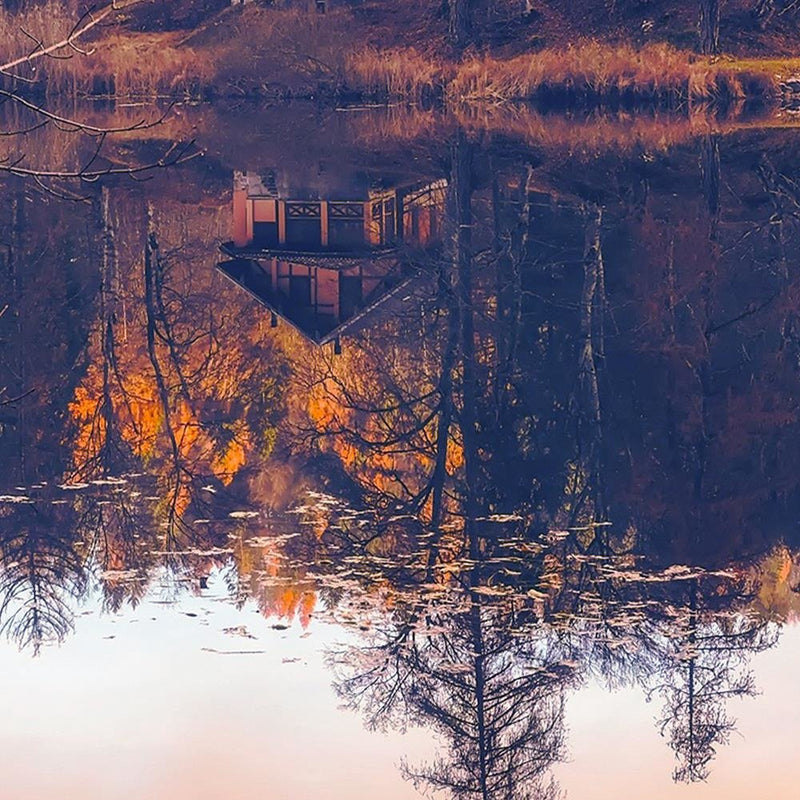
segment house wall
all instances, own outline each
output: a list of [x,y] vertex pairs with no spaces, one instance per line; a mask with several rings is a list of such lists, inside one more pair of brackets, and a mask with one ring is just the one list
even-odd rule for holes
[[320,309],[323,313],[330,313],[334,318],[339,319],[339,279],[338,272],[333,270],[318,269],[316,274],[317,302]]
[[[370,191],[366,201],[343,199],[335,194],[325,199],[297,200],[264,183],[265,179],[250,173],[235,173],[233,211],[233,244],[240,248],[254,243],[254,226],[275,225],[273,231],[260,227],[258,237],[274,237],[266,241],[259,238],[259,246],[287,246],[287,220],[292,223],[294,249],[303,249],[301,225],[311,226],[317,233],[309,238],[308,249],[327,249],[329,245],[337,250],[358,249],[364,246],[385,247],[394,244],[398,238],[414,245],[424,246],[440,239],[447,183],[443,180],[403,190],[393,189]],[[354,226],[360,226],[361,231],[354,231]]]
[[249,203],[246,188],[240,187],[234,188],[233,199],[233,231],[232,238],[234,246],[239,247],[244,247],[252,241],[252,235],[248,236],[247,213]]

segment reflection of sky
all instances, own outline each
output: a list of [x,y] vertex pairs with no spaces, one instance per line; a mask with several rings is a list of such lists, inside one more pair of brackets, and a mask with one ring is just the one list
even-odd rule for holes
[[[322,651],[348,635],[340,629],[314,621],[305,633],[297,624],[287,631],[276,630],[249,605],[239,612],[214,592],[214,581],[202,598],[186,597],[177,608],[150,601],[114,617],[101,615],[91,602],[77,620],[75,634],[60,648],[44,648],[38,660],[6,643],[0,649],[0,673],[3,677],[0,730],[2,800],[128,800],[146,798],[177,800],[277,800],[300,798],[401,800],[418,796],[397,770],[403,756],[414,764],[432,756],[431,738],[417,730],[404,736],[365,732],[357,714],[340,711]],[[585,687],[568,701],[570,763],[555,770],[561,785],[574,800],[618,800],[623,797],[747,800],[757,797],[793,798],[800,783],[800,765],[794,752],[800,737],[800,626],[785,629],[781,645],[752,659],[762,697],[732,701],[730,709],[740,722],[729,746],[719,748],[708,785],[672,785],[673,754],[656,730],[657,701],[647,705],[640,691],[608,692],[595,684]],[[245,625],[256,640],[223,633],[223,628]],[[225,651],[257,651],[245,656]]]
[[[44,648],[38,660],[6,643],[0,649],[0,671],[4,687],[0,710],[1,797],[5,800],[116,800],[169,798],[173,800],[323,798],[356,800],[376,796],[389,800],[417,797],[414,789],[403,781],[397,768],[403,753],[420,760],[430,754],[423,734],[385,736],[365,731],[357,714],[341,712],[320,650],[344,637],[342,630],[313,622],[305,639],[299,625],[288,631],[276,631],[250,605],[240,612],[226,603],[203,598],[186,598],[178,608],[149,602],[112,618],[94,612],[78,618],[75,633],[61,648]],[[221,633],[223,628],[244,625],[258,640]],[[223,651],[267,651],[249,656],[203,652],[202,647]]]
[[609,691],[592,684],[571,698],[567,706],[570,763],[558,767],[556,774],[562,786],[573,800],[620,800],[624,798],[645,798],[649,800],[755,800],[762,798],[787,800],[800,797],[800,761],[797,757],[800,725],[800,626],[793,625],[784,629],[779,646],[752,657],[751,664],[760,696],[730,700],[727,707],[738,723],[728,745],[718,747],[708,783],[688,785],[672,783],[670,779],[674,765],[673,754],[659,733],[654,721],[659,712],[657,698],[647,705],[642,692],[635,690]]

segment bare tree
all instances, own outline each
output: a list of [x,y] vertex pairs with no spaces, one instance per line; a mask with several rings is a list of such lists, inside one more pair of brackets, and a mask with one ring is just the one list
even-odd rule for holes
[[678,762],[674,772],[674,780],[682,782],[706,781],[718,746],[726,744],[735,728],[735,721],[728,713],[726,705],[730,698],[754,695],[756,691],[753,676],[746,664],[750,655],[773,646],[777,636],[776,630],[765,621],[752,619],[741,613],[711,613],[703,608],[697,578],[690,581],[688,603],[670,626],[674,628],[669,637],[669,643],[660,666],[647,681],[650,694],[659,694],[664,699],[664,711],[659,723],[662,735],[667,737]]
[[514,616],[511,610],[472,591],[470,577],[463,582],[464,596],[455,595],[431,604],[421,599],[410,614],[402,610],[385,627],[380,642],[372,641],[364,648],[341,653],[334,659],[340,666],[336,689],[349,704],[365,713],[372,728],[390,725],[424,724],[440,733],[446,746],[431,764],[403,766],[404,775],[420,789],[443,790],[455,798],[480,798],[486,800],[556,797],[556,785],[547,777],[550,767],[564,755],[564,691],[574,678],[573,668],[559,659],[556,648],[548,647],[546,629],[540,630],[541,637],[514,635]]
[[68,525],[64,526],[65,513],[55,506],[25,502],[5,511],[0,520],[0,630],[21,648],[29,648],[37,655],[44,644],[61,642],[72,629],[74,613],[72,605],[86,588],[87,574]]
[[[82,42],[97,26],[109,24],[124,6],[114,2],[98,10],[89,7],[66,36],[54,42],[48,42],[21,26],[19,39],[32,41],[34,46],[29,51],[0,65],[0,74],[8,85],[0,87],[0,104],[17,109],[20,113],[21,126],[0,130],[3,139],[20,143],[16,148],[0,155],[0,172],[32,180],[49,193],[74,199],[83,199],[74,189],[73,184],[91,184],[110,176],[142,177],[156,170],[181,164],[199,154],[192,142],[174,143],[157,159],[139,164],[119,164],[106,156],[108,138],[115,134],[143,131],[159,125],[167,114],[157,114],[152,120],[143,119],[121,126],[100,126],[54,112],[40,101],[41,89],[24,71],[34,74],[38,60],[61,60],[77,57],[91,57],[93,50],[84,48]],[[32,165],[25,150],[28,134],[47,125],[92,141],[86,156],[81,163],[70,165]],[[31,87],[40,91],[31,92]]]
[[448,0],[448,27],[450,40],[456,49],[461,50],[465,48],[470,41],[472,34],[472,6],[473,0]]

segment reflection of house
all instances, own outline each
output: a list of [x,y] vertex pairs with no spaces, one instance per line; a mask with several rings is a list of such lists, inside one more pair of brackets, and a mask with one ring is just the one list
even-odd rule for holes
[[286,320],[317,344],[334,341],[409,282],[412,276],[398,267],[395,259],[359,259],[338,263],[331,268],[317,264],[303,265],[274,258],[268,261],[239,258],[218,264],[221,271],[264,304],[276,315]]
[[445,187],[444,181],[402,188],[375,188],[352,181],[346,189],[338,187],[339,196],[320,197],[321,192],[307,189],[292,198],[278,189],[276,173],[271,172],[264,176],[234,173],[233,247],[252,251],[348,252],[393,247],[401,241],[423,247],[439,238]]
[[234,178],[233,239],[221,249],[233,259],[219,265],[221,271],[318,344],[336,339],[409,281],[411,262],[424,251],[434,248],[440,239],[446,186],[445,181],[376,188],[357,176],[312,189],[283,186],[275,171],[262,175],[236,173]]

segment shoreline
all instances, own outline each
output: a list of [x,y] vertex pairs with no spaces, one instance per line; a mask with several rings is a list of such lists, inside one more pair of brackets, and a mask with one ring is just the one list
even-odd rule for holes
[[794,101],[800,105],[800,57],[736,55],[707,56],[663,42],[637,44],[601,39],[580,39],[567,45],[519,49],[512,53],[470,48],[460,55],[444,47],[393,44],[378,46],[370,42],[369,28],[350,30],[356,22],[345,15],[333,15],[324,22],[300,13],[249,8],[219,14],[194,31],[133,31],[120,24],[92,30],[81,56],[14,60],[16,78],[6,71],[0,75],[0,88],[39,98],[84,98],[200,100],[233,99],[292,99],[373,102],[409,101],[431,104],[534,102],[548,107],[582,108],[608,104],[618,108],[657,107],[673,109],[699,103],[729,104],[750,101],[773,105]]
[[[344,103],[413,101],[424,104],[531,103],[547,108],[591,108],[605,105],[630,110],[655,107],[674,110],[692,104],[754,102],[772,106],[800,104],[800,59],[739,59],[723,57],[713,60],[661,45],[638,49],[589,42],[562,50],[546,50],[506,59],[474,54],[459,62],[435,61],[412,50],[365,50],[346,53],[341,68],[312,76],[299,67],[281,82],[209,69],[209,54],[189,48],[158,48],[159,58],[148,59],[146,49],[136,60],[134,69],[117,67],[121,59],[108,57],[114,46],[98,44],[96,52],[87,58],[56,65],[39,85],[12,86],[6,78],[3,89],[23,91],[28,96],[57,99],[65,97],[128,100],[329,100]],[[137,51],[144,43],[134,42]]]

